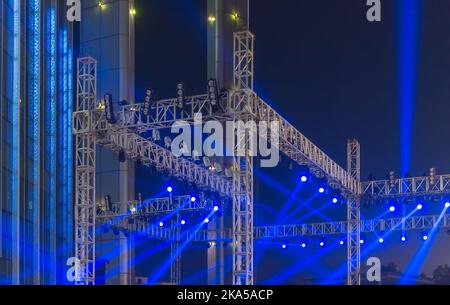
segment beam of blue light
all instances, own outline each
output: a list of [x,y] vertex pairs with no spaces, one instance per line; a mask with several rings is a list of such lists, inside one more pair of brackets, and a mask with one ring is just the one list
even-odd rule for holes
[[286,214],[289,210],[293,203],[297,198],[299,192],[301,188],[302,184],[297,184],[293,192],[291,192],[291,193],[288,200],[284,205],[282,210],[281,211],[278,215],[277,222],[278,224],[284,217],[285,219]]
[[270,278],[262,281],[261,285],[277,285],[281,284],[288,279],[294,275],[300,272],[304,268],[313,264],[326,255],[336,249],[337,245],[332,245],[334,246],[323,247],[319,253],[313,256],[311,256],[304,260],[300,260],[298,263],[293,266],[289,266],[282,271],[276,274]]
[[[192,233],[181,243],[177,252],[172,254],[174,258],[180,255],[189,244],[193,238],[194,238],[196,233],[201,230],[201,229],[205,224],[204,220],[203,220],[188,233]],[[173,263],[172,257],[169,257],[154,274],[151,275],[148,282],[150,284],[155,284],[171,265],[172,261]],[[207,216],[203,219],[211,219],[212,217],[215,213],[215,211],[211,211],[208,216]]]
[[436,221],[432,229],[427,236],[428,236],[427,240],[423,244],[419,250],[414,256],[406,268],[403,276],[399,279],[397,283],[401,285],[411,284],[410,279],[407,277],[412,275],[414,276],[420,274],[422,267],[434,241],[441,223],[448,209],[449,208],[444,208],[440,215]]
[[397,27],[398,29],[398,70],[400,117],[400,127],[401,173],[404,177],[409,170],[411,155],[411,147],[413,124],[413,120],[415,107],[419,43],[419,37],[421,0],[399,0],[397,9],[399,14]]
[[[386,241],[388,237],[393,232],[400,226],[403,226],[406,220],[414,215],[418,211],[415,209],[400,221],[388,231],[383,234],[382,236],[378,236],[377,240],[368,245],[363,248],[361,252],[361,258],[365,257],[376,247],[380,246],[379,240],[380,238]],[[326,279],[321,282],[321,284],[329,284],[333,283],[338,279],[344,277],[348,267],[347,262],[342,265],[333,273]]]

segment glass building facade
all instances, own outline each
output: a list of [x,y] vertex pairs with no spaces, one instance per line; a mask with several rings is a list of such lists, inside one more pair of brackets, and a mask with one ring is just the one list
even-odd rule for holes
[[0,72],[0,132],[1,136],[0,167],[0,284],[66,284],[66,260],[73,255],[73,240],[72,181],[73,172],[71,122],[74,95],[73,90],[74,74],[73,25],[67,21],[66,15],[67,7],[64,0],[0,0]]

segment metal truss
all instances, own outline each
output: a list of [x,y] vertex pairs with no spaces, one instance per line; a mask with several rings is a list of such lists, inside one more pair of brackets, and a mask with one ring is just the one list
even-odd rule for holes
[[[342,222],[324,223],[317,223],[298,225],[268,226],[255,228],[255,239],[282,239],[308,237],[334,235],[347,235],[347,231],[348,221],[340,221]],[[445,215],[441,222],[438,224],[439,215],[434,215],[430,216],[420,216],[405,218],[393,218],[373,220],[362,220],[360,226],[361,232],[366,233],[376,232],[379,233],[391,231],[400,231],[404,230],[408,231],[417,230],[429,230],[437,226],[442,228],[446,228],[450,227],[450,215]]]
[[[357,194],[356,196],[350,196],[347,200],[347,263],[348,267],[347,276],[347,285],[360,285],[361,281],[360,277],[361,263],[360,264],[361,256],[360,246],[361,226],[360,208],[361,204],[360,198]],[[347,171],[351,176],[355,180],[359,183],[361,174],[360,169],[360,145],[358,141],[354,139],[348,141],[347,148],[347,159],[348,157]]]
[[73,117],[73,125],[75,137],[75,149],[76,153],[75,164],[76,168],[75,173],[75,256],[78,260],[77,264],[79,264],[77,269],[76,284],[85,285],[91,285],[95,284],[95,215],[96,208],[95,195],[95,173],[96,151],[96,141],[94,136],[91,132],[91,110],[95,108],[96,97],[97,62],[92,58],[79,58],[77,62],[78,71],[77,74],[77,100],[76,111]]
[[[234,145],[232,149],[234,157],[233,186],[232,230],[233,236],[233,285],[254,285],[254,263],[253,254],[254,248],[253,219],[254,215],[253,206],[254,202],[253,179],[253,158],[250,154],[251,141],[253,136],[252,131],[248,132],[244,129],[243,133],[238,131],[233,135]],[[237,127],[241,122],[245,124],[255,118],[251,110],[253,100],[252,95],[247,94],[244,90],[253,90],[253,54],[254,38],[253,34],[248,31],[234,33],[233,37],[234,43],[233,56],[234,78],[234,91],[231,98],[230,112],[233,116],[234,126]],[[241,152],[245,149],[245,153]]]
[[[106,134],[99,140],[99,144],[109,148],[114,151],[119,152],[124,152],[130,159],[141,162],[144,166],[154,166],[158,170],[162,171],[170,175],[184,180],[189,183],[194,183],[200,188],[204,188],[218,193],[223,196],[228,197],[232,196],[232,182],[224,176],[211,171],[204,167],[184,158],[176,157],[171,151],[164,148],[137,134],[116,132],[111,132]],[[109,127],[113,129],[114,125]]]
[[404,197],[402,198],[432,195],[450,195],[450,175],[439,175],[434,178],[430,177],[420,177],[397,179],[392,183],[388,180],[375,181],[365,182],[361,183],[362,194],[367,200],[374,199],[387,198]]
[[[181,221],[179,212],[177,212],[171,222],[171,228],[175,230],[175,234],[174,238],[171,243],[171,283],[174,285],[181,285],[181,249],[180,245],[181,241],[181,226],[180,221]],[[169,201],[170,205],[174,207],[176,211],[179,211],[182,203],[184,202],[176,201],[174,203],[172,194],[170,194]]]
[[101,208],[97,208],[97,220],[106,220],[123,217],[151,217],[163,214],[168,214],[176,212],[181,213],[185,213],[205,211],[212,211],[215,205],[213,201],[209,200],[197,200],[194,202],[191,201],[191,196],[177,196],[171,201],[170,197],[145,200],[141,202],[136,200],[123,203],[112,203],[112,209],[107,209],[105,205]]
[[[264,240],[268,239],[275,240],[299,240],[304,237],[319,237],[337,235],[346,236],[348,223],[347,221],[342,221],[338,222],[330,222],[292,225],[266,226],[259,226],[254,228],[254,240]],[[416,216],[405,218],[392,218],[369,220],[362,220],[360,226],[361,233],[374,233],[383,234],[383,232],[396,231],[426,231],[435,228],[450,228],[450,215],[446,214],[439,223],[440,215]],[[116,224],[116,226],[138,234],[161,240],[174,240],[176,237],[176,231],[170,228],[160,228],[156,226],[151,226],[146,222],[130,224],[128,221],[122,220]],[[181,238],[187,238],[192,242],[223,242],[227,243],[232,241],[232,231],[229,229],[221,231],[200,230],[194,233],[189,232],[181,233]],[[217,232],[217,234],[209,234],[212,232]]]

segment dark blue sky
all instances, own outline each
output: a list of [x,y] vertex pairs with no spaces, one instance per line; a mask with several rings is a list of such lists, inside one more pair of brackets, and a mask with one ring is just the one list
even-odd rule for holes
[[[303,133],[341,165],[346,166],[346,140],[355,136],[362,144],[362,176],[365,180],[371,172],[382,180],[391,169],[399,172],[401,168],[400,125],[398,62],[398,1],[382,0],[382,23],[367,23],[365,0],[251,0],[251,29],[256,36],[256,91],[299,129]],[[162,97],[174,97],[176,83],[182,80],[193,94],[205,93],[206,83],[206,31],[207,25],[206,0],[138,0],[137,5],[136,74],[138,100],[146,87],[151,87]],[[410,175],[424,175],[432,165],[438,168],[438,173],[450,173],[450,0],[425,0],[421,9],[416,101],[412,131],[411,164]],[[279,168],[267,170],[264,175],[258,174],[256,221],[257,225],[277,223],[270,209],[278,211],[286,203],[296,184],[295,173],[288,172],[285,160]],[[376,250],[386,264],[401,257],[396,263],[403,268],[421,244],[416,237],[409,247],[399,248],[398,241],[386,245],[393,251]],[[280,254],[283,260],[269,264],[258,275],[260,279],[270,278],[284,267],[287,271],[298,259],[298,248],[294,255],[259,249],[260,256],[269,258]],[[332,251],[322,265],[311,262],[304,275],[314,277],[326,275],[344,262],[345,252]],[[320,215],[300,220],[306,222],[326,220],[327,215],[337,220],[345,220],[345,208],[339,210],[328,207]],[[448,250],[435,248],[424,266],[429,274],[441,261],[441,254]],[[383,206],[364,212],[366,219],[383,213]],[[311,195],[310,191],[304,190],[298,193],[298,200],[304,201]],[[146,179],[137,180],[138,187],[147,188]],[[433,211],[426,209],[425,214],[438,214],[441,208],[435,207]],[[317,200],[311,203],[312,208],[320,206],[324,203]],[[276,187],[276,183],[283,185],[283,191]],[[443,240],[449,238],[443,233],[439,238]]]
[[[368,23],[365,17],[367,8],[364,0],[291,0],[273,1],[260,0],[251,2],[251,29],[256,35],[256,90],[291,121],[294,125],[340,164],[345,165],[346,139],[354,136],[361,142],[363,179],[373,172],[377,178],[384,178],[389,170],[393,169],[399,172],[401,164],[400,155],[399,127],[400,121],[397,60],[396,0],[382,1],[382,23]],[[173,89],[178,81],[184,81],[194,94],[204,91],[206,75],[206,1],[196,0],[171,0],[165,1],[147,0],[137,2],[139,13],[137,25],[137,75],[138,93],[150,85],[164,97],[174,96]],[[417,97],[414,119],[411,164],[409,172],[413,175],[422,175],[432,166],[436,166],[441,174],[450,172],[450,122],[448,118],[450,111],[450,0],[432,0],[423,2],[421,21]]]

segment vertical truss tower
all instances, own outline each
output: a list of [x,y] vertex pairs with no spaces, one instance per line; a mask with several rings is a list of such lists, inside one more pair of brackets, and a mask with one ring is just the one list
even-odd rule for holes
[[[353,194],[349,196],[347,204],[347,248],[348,246],[347,253],[348,257],[347,258],[348,265],[347,280],[347,285],[360,285],[361,281],[360,276],[360,243],[361,237],[360,200],[359,194]],[[358,184],[360,183],[360,178],[361,174],[360,169],[360,145],[358,141],[354,139],[348,141],[347,150],[347,170],[351,177],[357,180]]]
[[91,285],[95,284],[95,214],[96,210],[95,195],[95,175],[96,153],[96,140],[92,128],[92,112],[95,107],[97,95],[96,93],[97,79],[97,62],[92,58],[79,58],[77,64],[77,100],[76,109],[73,119],[73,125],[75,136],[75,147],[76,153],[75,164],[76,168],[75,177],[75,187],[76,191],[75,198],[75,257],[79,260],[77,268],[76,284],[85,285]]
[[253,231],[253,159],[250,155],[251,139],[253,135],[246,133],[244,127],[242,132],[239,131],[239,124],[246,124],[254,118],[253,95],[249,93],[253,90],[253,58],[254,35],[248,31],[238,32],[234,34],[234,56],[233,60],[234,72],[234,91],[231,100],[232,105],[229,109],[233,114],[234,126],[238,128],[233,147],[235,169],[233,173],[233,208],[232,212],[233,216],[233,284],[238,285],[254,285],[253,239],[254,238]]

